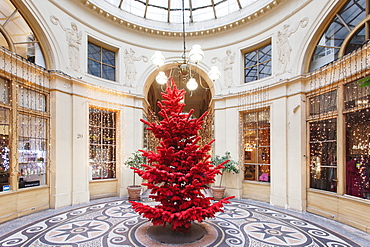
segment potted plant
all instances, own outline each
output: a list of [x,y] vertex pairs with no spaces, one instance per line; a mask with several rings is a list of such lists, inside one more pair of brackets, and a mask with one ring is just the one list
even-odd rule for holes
[[[135,151],[135,152],[131,154],[134,156],[129,157],[125,164],[126,165],[130,168],[132,168],[143,169],[141,165],[145,163],[144,157],[143,157],[141,152],[137,151]],[[135,172],[133,172],[133,185],[131,185],[127,186],[129,197],[130,200],[140,200],[141,189],[142,189],[141,185],[136,185],[135,182]]]
[[220,157],[219,155],[215,155],[217,156],[211,158],[211,163],[214,167],[224,162],[227,162],[223,164],[224,168],[221,169],[221,176],[220,181],[218,186],[211,186],[212,192],[213,192],[213,196],[215,200],[219,200],[223,198],[225,193],[226,187],[221,185],[222,183],[222,179],[225,172],[229,172],[230,173],[232,172],[236,174],[240,172],[239,165],[237,161],[231,160],[230,152],[226,151],[224,156]]

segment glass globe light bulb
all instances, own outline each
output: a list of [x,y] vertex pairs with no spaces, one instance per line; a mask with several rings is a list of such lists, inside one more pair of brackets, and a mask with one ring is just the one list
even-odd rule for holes
[[209,78],[213,81],[218,80],[220,78],[221,74],[221,73],[218,68],[217,66],[212,66],[210,71],[208,73]]
[[165,73],[166,72],[160,71],[156,77],[156,80],[158,84],[163,85],[167,83],[167,77]]
[[155,51],[154,55],[151,58],[152,63],[158,67],[162,67],[160,66],[164,65],[165,59],[161,52],[162,51]]
[[186,86],[188,89],[188,90],[192,91],[197,89],[198,85],[195,79],[194,78],[190,78],[186,85]]
[[194,45],[193,45],[191,50],[189,54],[189,60],[192,62],[197,63],[203,59],[204,57],[204,53],[201,49],[201,46],[197,44],[196,44]]

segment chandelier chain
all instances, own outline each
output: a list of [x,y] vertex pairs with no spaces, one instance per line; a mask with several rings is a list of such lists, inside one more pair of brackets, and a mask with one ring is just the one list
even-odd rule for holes
[[185,34],[185,19],[184,15],[185,17],[184,11],[185,13],[184,1],[186,0],[182,0],[182,19],[183,35],[183,60],[186,60],[186,49]]

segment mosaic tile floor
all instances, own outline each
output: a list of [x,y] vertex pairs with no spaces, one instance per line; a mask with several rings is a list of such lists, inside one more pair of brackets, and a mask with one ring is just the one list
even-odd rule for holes
[[[190,244],[179,245],[161,244],[147,236],[146,231],[151,224],[132,210],[130,203],[126,200],[116,198],[102,202],[73,208],[56,213],[40,219],[34,220],[15,229],[17,220],[20,225],[22,218],[6,223],[0,225],[9,229],[5,234],[0,231],[0,246],[41,246],[45,247],[52,246],[74,247],[107,246],[148,246],[152,247],[161,246],[210,246],[231,247],[254,246],[309,246],[315,247],[319,246],[342,247],[370,246],[370,238],[364,233],[359,243],[354,237],[348,238],[339,233],[317,223],[315,216],[310,220],[299,217],[299,213],[289,212],[268,205],[262,206],[247,200],[235,200],[224,206],[225,213],[218,213],[216,217],[205,221],[199,225],[205,228],[207,233],[203,238]],[[339,229],[334,226],[339,223],[333,222],[332,229]],[[324,219],[325,224],[330,224],[329,220]],[[341,229],[346,233],[348,226]]]

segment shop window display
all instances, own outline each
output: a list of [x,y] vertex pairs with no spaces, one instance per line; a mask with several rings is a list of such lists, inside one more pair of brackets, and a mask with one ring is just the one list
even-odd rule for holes
[[260,111],[254,112],[245,113],[243,117],[244,145],[245,180],[265,182],[270,182],[270,122],[269,109],[265,109]]
[[346,170],[346,194],[366,199],[370,199],[370,171],[369,148],[370,142],[369,138],[370,128],[370,113],[369,109],[358,112],[346,114],[347,125],[347,129],[346,133],[347,141]]
[[337,98],[337,90],[333,90],[310,97],[309,102],[309,147],[310,157],[309,155],[310,188],[318,189],[327,191],[336,192],[338,179],[337,176]]
[[[20,85],[18,88],[18,105],[20,108],[18,115],[18,124],[17,122],[18,130],[18,173],[19,177],[18,184],[19,188],[24,188],[42,185],[46,185],[47,150],[47,139],[48,127],[46,115],[47,107],[46,108],[47,96],[43,93]],[[32,111],[32,116],[28,113]]]
[[345,85],[345,96],[346,128],[346,194],[366,199],[370,199],[370,160],[369,162],[370,154],[370,105],[370,87],[359,87],[357,81]]
[[310,187],[312,188],[335,192],[337,191],[337,158],[336,154],[337,150],[337,127],[336,118],[332,118],[334,119],[330,119],[312,122],[309,124],[310,134],[310,181]]
[[9,110],[4,108],[0,108],[0,191],[6,191],[11,189],[10,186],[9,176],[10,174],[10,159],[9,138]]
[[89,151],[90,157],[89,161],[91,169],[91,180],[101,179],[116,178],[116,113],[110,111],[99,109],[94,108],[90,108],[89,113],[89,137],[90,147]]
[[18,135],[19,135],[18,142],[18,150],[19,188],[25,188],[47,184],[46,183],[47,148],[47,120],[43,118],[23,114],[19,114]]

